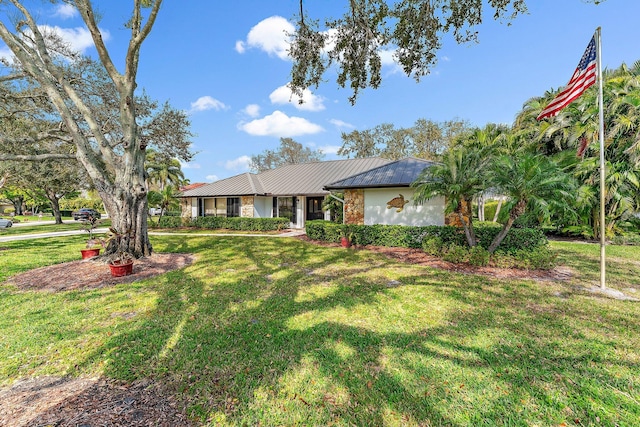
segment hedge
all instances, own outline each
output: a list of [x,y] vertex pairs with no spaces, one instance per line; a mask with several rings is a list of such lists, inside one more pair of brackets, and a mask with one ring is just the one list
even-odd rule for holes
[[[349,237],[353,243],[360,245],[369,245],[398,247],[421,248],[423,240],[435,237],[439,238],[443,245],[449,245],[467,246],[464,229],[452,226],[412,226],[390,225],[351,225],[337,224],[322,220],[306,222],[306,234],[310,239],[334,242],[339,242],[341,237]],[[547,240],[541,229],[522,228],[518,229],[512,228],[499,246],[498,251],[510,253],[520,250],[531,250],[546,245]],[[484,248],[488,248],[493,239],[502,228],[491,223],[484,224],[474,227],[477,240],[479,245]]]
[[207,217],[184,218],[173,216],[163,216],[159,222],[159,227],[166,228],[188,227],[206,229],[226,229],[238,231],[277,231],[289,228],[289,219],[285,218],[253,218],[231,217],[215,217],[211,216]]

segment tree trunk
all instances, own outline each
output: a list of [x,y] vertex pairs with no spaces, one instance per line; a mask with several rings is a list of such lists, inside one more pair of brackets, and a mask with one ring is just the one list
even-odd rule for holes
[[47,197],[49,200],[55,220],[55,224],[62,224],[61,211],[60,213],[59,201],[58,197],[54,194],[49,194],[49,192],[47,192]]
[[158,218],[158,227],[160,224],[160,222],[164,212],[164,210],[161,206],[160,210],[160,214]]
[[476,244],[476,239],[472,224],[471,218],[469,216],[469,223],[465,219],[463,213],[460,208],[457,213],[460,220],[463,226],[463,227],[467,241],[470,247],[474,247]]
[[481,193],[478,197],[477,201],[478,203],[478,220],[481,221],[485,221],[485,202],[484,195]]
[[493,218],[492,222],[497,222],[500,211],[503,201],[502,197],[500,197],[498,201],[498,204]]
[[508,233],[513,224],[518,217],[523,214],[526,208],[527,202],[524,200],[519,200],[516,204],[512,209],[510,213],[507,221],[501,230],[496,236],[490,245],[488,249],[488,253],[494,253],[497,248],[504,239]]
[[17,197],[7,199],[13,204],[15,212],[15,215],[22,215],[23,211],[23,207],[24,199],[21,195]]
[[[149,240],[147,227],[148,223],[148,207],[143,173],[138,175],[129,177],[130,183],[122,182],[126,185],[118,185],[115,194],[102,192],[98,190],[111,221],[111,227],[119,233],[124,234],[119,247],[111,246],[106,249],[105,254],[111,254],[120,250],[138,258],[151,255],[152,247]],[[139,184],[131,184],[135,182]]]

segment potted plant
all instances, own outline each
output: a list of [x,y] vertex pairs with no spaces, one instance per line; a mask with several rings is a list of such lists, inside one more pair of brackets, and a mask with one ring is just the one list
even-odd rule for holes
[[92,217],[87,218],[89,219],[82,220],[81,225],[84,231],[87,231],[89,234],[89,238],[87,241],[85,249],[81,249],[81,253],[82,259],[86,259],[95,257],[99,255],[101,246],[104,246],[103,240],[98,238],[94,237],[94,231],[101,222],[98,218]]
[[348,232],[346,229],[341,237],[341,246],[347,248],[351,247],[351,245],[355,243],[355,237],[353,232]]
[[116,245],[116,252],[111,255],[108,263],[113,277],[119,277],[132,274],[133,268],[133,256],[122,249],[121,244],[122,239],[130,235],[130,231],[124,232],[119,232],[114,228],[110,226],[105,245]]

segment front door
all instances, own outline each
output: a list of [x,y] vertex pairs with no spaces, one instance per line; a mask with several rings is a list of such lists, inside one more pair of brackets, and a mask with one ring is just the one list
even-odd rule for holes
[[296,211],[297,197],[278,197],[278,217],[288,218],[291,222],[290,227],[296,227],[297,219]]
[[324,219],[324,213],[322,209],[322,204],[325,197],[308,197],[306,207],[306,220],[319,220]]

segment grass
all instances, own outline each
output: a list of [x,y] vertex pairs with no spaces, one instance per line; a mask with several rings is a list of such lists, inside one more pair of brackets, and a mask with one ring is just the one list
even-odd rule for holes
[[[598,246],[554,242],[562,260],[576,272],[571,283],[540,283],[531,281],[497,280],[402,264],[367,251],[315,246],[295,239],[152,236],[152,243],[157,251],[198,253],[198,261],[193,266],[149,280],[97,290],[55,293],[21,292],[8,285],[0,286],[0,383],[9,384],[19,378],[42,375],[100,375],[128,381],[143,378],[158,380],[185,402],[192,417],[205,425],[427,425],[467,426],[636,425],[640,415],[640,337],[638,333],[639,303],[616,301],[578,290],[577,285],[598,284]],[[2,244],[0,280],[36,266],[78,258],[84,236],[48,239],[46,246],[20,241]],[[640,248],[609,248],[611,286],[639,291],[638,275]]]

